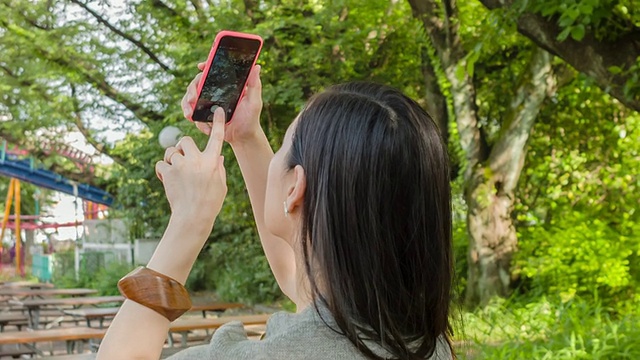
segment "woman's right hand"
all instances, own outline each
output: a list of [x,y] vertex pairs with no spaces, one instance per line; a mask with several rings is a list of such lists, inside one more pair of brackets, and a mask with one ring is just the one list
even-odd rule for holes
[[[226,124],[225,135],[225,140],[232,145],[240,143],[246,140],[249,141],[257,134],[261,131],[260,124],[260,114],[263,106],[262,97],[262,87],[260,77],[261,65],[255,65],[249,76],[246,89],[236,108],[232,120]],[[191,120],[197,98],[197,88],[200,81],[203,81],[203,73],[198,73],[189,85],[181,103],[184,117]],[[211,133],[212,123],[206,122],[194,122],[199,130],[208,135]],[[206,63],[198,63],[198,69],[202,71]]]

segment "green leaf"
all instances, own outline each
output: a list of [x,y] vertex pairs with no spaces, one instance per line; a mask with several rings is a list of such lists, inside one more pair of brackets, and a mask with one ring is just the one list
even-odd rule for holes
[[560,18],[558,22],[559,26],[565,28],[570,26],[575,23],[575,19],[574,19],[570,17],[565,14],[563,14]]
[[582,4],[580,7],[580,11],[582,14],[591,15],[593,12],[593,6],[592,6],[588,4]]
[[585,28],[583,24],[578,24],[571,29],[571,35],[573,39],[577,41],[581,41],[584,37],[585,35]]
[[608,68],[608,69],[611,74],[616,75],[622,73],[623,69],[617,66],[612,66]]
[[463,66],[457,66],[455,70],[455,75],[458,81],[460,81],[464,80],[466,73],[466,68]]
[[562,41],[566,40],[569,35],[571,32],[571,27],[565,27],[562,32],[558,35],[557,40]]

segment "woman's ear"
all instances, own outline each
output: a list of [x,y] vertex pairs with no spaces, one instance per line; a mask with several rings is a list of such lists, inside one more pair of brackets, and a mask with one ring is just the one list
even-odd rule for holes
[[296,165],[294,169],[294,182],[289,189],[286,204],[289,213],[293,213],[298,207],[301,207],[304,201],[304,196],[306,189],[306,178],[304,169],[300,165]]

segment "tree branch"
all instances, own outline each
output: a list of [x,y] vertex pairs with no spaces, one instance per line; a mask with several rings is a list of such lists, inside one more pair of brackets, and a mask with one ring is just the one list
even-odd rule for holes
[[243,0],[245,10],[245,14],[250,18],[253,25],[257,25],[259,22],[255,15],[255,11],[257,4],[256,5],[256,0]]
[[[518,31],[551,53],[561,58],[577,70],[586,74],[593,78],[602,89],[608,92],[626,106],[640,112],[640,95],[630,99],[624,95],[624,86],[632,74],[612,74],[609,68],[616,67],[623,69],[627,69],[633,65],[640,56],[640,29],[636,28],[632,31],[614,41],[598,40],[591,34],[587,33],[581,41],[577,41],[570,37],[562,41],[558,41],[558,36],[562,30],[554,18],[546,19],[540,15],[528,12],[524,12],[516,20]],[[480,0],[488,9],[509,8],[513,5],[513,0]]]
[[146,54],[151,58],[151,60],[157,64],[165,71],[173,75],[173,71],[165,64],[147,47],[140,41],[135,39],[114,26],[99,14],[92,10],[85,4],[78,0],[69,0],[73,3],[79,6],[93,16],[97,21],[105,26],[114,33],[128,41],[134,45]]
[[151,4],[156,8],[160,9],[168,13],[170,16],[175,17],[182,17],[176,11],[168,6],[160,0],[152,0]]
[[55,54],[48,53],[43,49],[38,49],[43,55],[51,61],[64,67],[78,71],[81,76],[89,83],[109,98],[122,105],[131,112],[144,123],[148,124],[151,122],[161,121],[164,117],[163,115],[154,111],[147,109],[142,105],[131,100],[127,95],[120,92],[110,85],[106,80],[104,75],[90,68],[84,61],[77,58],[67,59]]
[[[108,147],[104,144],[96,140],[91,134],[90,130],[85,127],[82,122],[79,113],[79,105],[76,97],[75,96],[75,88],[72,84],[72,100],[74,107],[74,121],[78,129],[85,138],[87,142],[93,146],[100,153],[110,157],[112,159],[117,163],[124,166],[126,162],[124,159],[116,155],[111,154]],[[29,88],[35,88],[37,93],[47,102],[52,103],[53,99],[47,95],[47,91],[40,85],[31,81],[19,77],[10,69],[3,65],[0,65],[0,69],[8,76],[12,78],[19,83],[22,87]]]
[[123,166],[126,166],[126,161],[121,157],[117,155],[112,154],[109,147],[103,143],[96,140],[92,134],[90,129],[86,128],[83,123],[81,116],[80,106],[78,100],[76,96],[76,90],[74,85],[71,85],[72,93],[72,97],[74,121],[75,125],[78,130],[83,136],[87,142],[91,145],[100,153],[105,155],[109,157],[117,163]]
[[106,96],[116,102],[121,104],[130,111],[141,121],[145,123],[160,121],[165,118],[163,115],[154,111],[147,109],[142,105],[134,102],[126,95],[121,93],[110,85],[106,80],[104,75],[95,70],[87,63],[85,58],[72,54],[72,50],[68,48],[63,51],[54,52],[41,46],[42,42],[34,42],[35,35],[22,28],[16,29],[17,25],[13,24],[10,26],[4,18],[0,17],[0,25],[9,31],[11,31],[16,35],[23,38],[33,45],[36,52],[40,53],[43,58],[59,65],[65,68],[77,71],[87,82],[100,91]]
[[190,1],[194,8],[199,21],[202,23],[206,23],[207,19],[203,11],[204,11],[203,6],[201,0],[190,0]]
[[447,102],[447,98],[443,95],[431,58],[430,60],[428,49],[423,47],[421,56],[422,66],[421,65],[425,86],[426,107],[427,111],[438,125],[442,136],[445,143],[448,143],[449,137],[449,116]]
[[[454,110],[461,145],[468,163],[465,172],[465,179],[470,179],[477,164],[487,159],[482,145],[483,141],[483,135],[479,130],[477,115],[476,94],[473,80],[465,71],[462,77],[458,76],[458,68],[466,69],[466,53],[461,43],[455,19],[457,12],[455,0],[443,0],[444,11],[439,11],[435,0],[409,0],[414,17],[422,21],[425,30],[431,41],[446,77],[450,84]],[[437,16],[441,13],[445,20]]]
[[448,34],[443,20],[438,15],[439,12],[437,4],[432,0],[409,0],[409,3],[412,9],[413,16],[422,22],[433,45],[438,53],[447,48],[447,42]]
[[498,140],[494,146],[489,157],[489,165],[493,173],[502,179],[500,191],[507,194],[513,193],[523,166],[526,153],[526,147],[533,125],[546,96],[555,91],[556,82],[552,70],[551,62],[552,56],[546,51],[540,48],[536,48],[529,63],[529,67],[522,77],[516,93],[505,116]]

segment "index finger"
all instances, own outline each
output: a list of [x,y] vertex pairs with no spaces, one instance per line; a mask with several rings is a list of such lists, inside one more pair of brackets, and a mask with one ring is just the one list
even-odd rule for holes
[[207,153],[211,155],[220,155],[222,148],[224,140],[225,121],[226,117],[225,111],[222,107],[218,107],[214,113],[214,118],[211,131],[210,137],[207,145],[203,153]]

